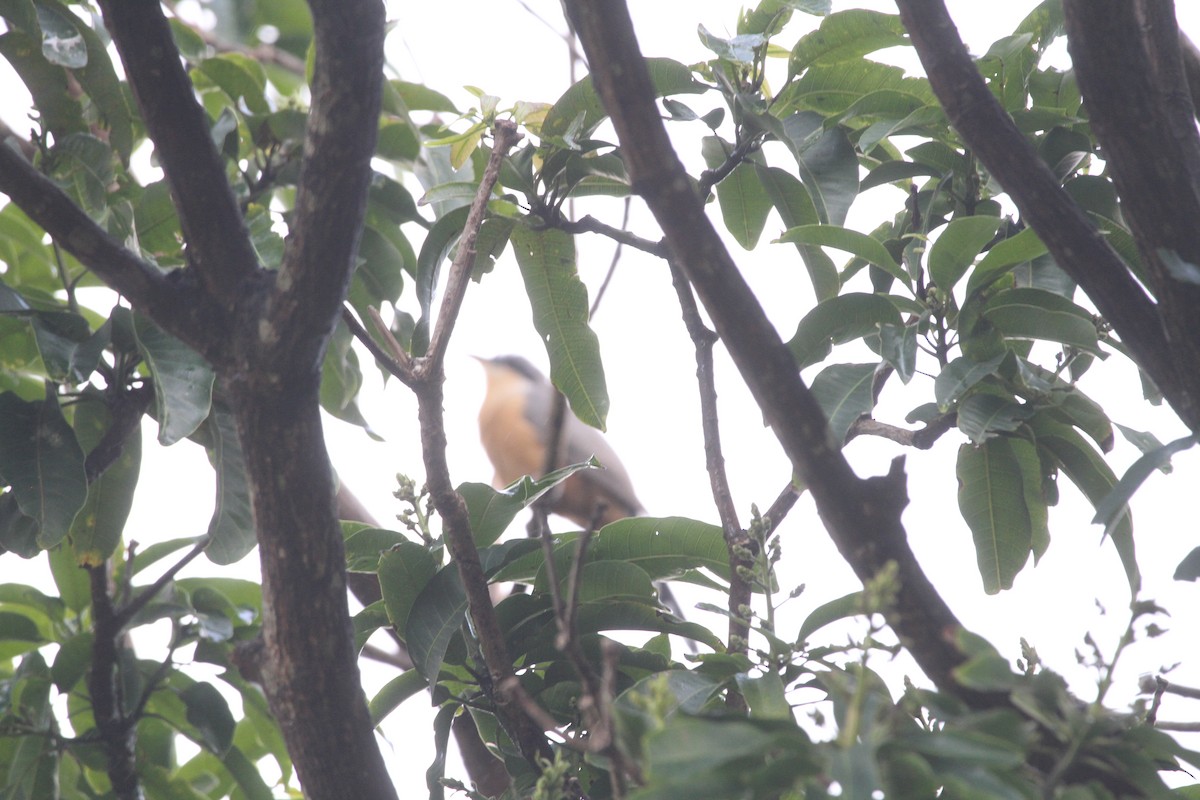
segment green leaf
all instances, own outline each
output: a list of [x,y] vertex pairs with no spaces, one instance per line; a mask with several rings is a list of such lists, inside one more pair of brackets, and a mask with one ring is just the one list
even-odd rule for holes
[[741,34],[729,39],[720,38],[712,34],[701,24],[698,28],[698,35],[703,45],[722,59],[736,64],[749,65],[753,63],[758,49],[764,47],[768,39],[760,33],[750,34]]
[[459,113],[451,100],[444,95],[421,84],[394,79],[388,82],[391,89],[395,91],[406,111],[431,111],[436,112]]
[[38,402],[25,402],[9,391],[0,394],[0,475],[11,487],[11,491],[21,512],[36,521],[39,527],[38,542],[43,547],[53,547],[66,536],[75,517],[86,501],[87,489],[83,452],[73,431],[64,418],[55,397]]
[[89,335],[90,327],[86,319],[78,314],[67,312],[40,312],[32,317],[30,321],[47,376],[58,382],[69,383],[78,383],[87,379],[88,375],[80,375],[71,369],[76,351]]
[[413,542],[405,541],[397,543],[379,557],[378,566],[378,577],[388,617],[398,636],[407,641],[409,620],[418,596],[439,572],[439,566],[427,548]]
[[805,619],[799,629],[796,640],[800,644],[805,644],[813,633],[823,627],[836,621],[860,615],[866,612],[865,595],[862,591],[856,591],[823,604],[812,611]]
[[[78,565],[98,566],[114,552],[121,539],[132,505],[141,465],[141,426],[135,426],[123,443],[121,453],[115,461],[89,485],[87,501],[75,519],[70,531],[72,546]],[[74,428],[81,442],[85,440],[84,429],[91,428],[86,446],[89,453],[112,422],[102,401],[92,400],[77,403],[75,407]]]
[[427,679],[415,670],[407,670],[389,681],[368,703],[372,726],[378,726],[386,717],[406,700],[418,693],[428,685]]
[[975,216],[954,219],[944,229],[930,248],[928,255],[928,267],[931,280],[943,291],[949,292],[963,275],[983,248],[995,235],[1001,222],[998,217]]
[[155,398],[156,416],[159,422],[159,443],[167,446],[191,435],[208,416],[210,411],[215,374],[201,356],[182,342],[164,331],[141,315],[135,313],[133,326],[139,351],[145,359],[155,381]]
[[241,100],[251,112],[257,114],[268,114],[271,110],[265,96],[266,77],[261,64],[254,59],[241,53],[223,53],[202,61],[196,69],[202,73],[227,95],[236,108]]
[[1028,228],[1011,237],[995,244],[977,264],[968,279],[966,290],[966,298],[971,297],[1020,264],[1026,263],[1047,253],[1047,249],[1032,229]]
[[451,640],[458,632],[466,617],[467,599],[456,565],[452,564],[440,569],[421,589],[413,603],[407,620],[405,640],[416,669],[430,683],[436,682]]
[[232,413],[221,406],[216,406],[208,419],[207,430],[211,439],[208,445],[209,458],[215,467],[217,480],[216,506],[208,530],[209,542],[206,552],[211,561],[220,565],[233,564],[252,550],[256,541],[244,456]]
[[436,289],[442,263],[461,234],[469,211],[467,206],[452,209],[441,215],[426,235],[417,258],[417,297],[421,313],[417,326],[418,334],[414,334],[414,354],[422,355],[428,340],[433,296]]
[[589,551],[592,560],[617,560],[638,565],[655,579],[672,577],[686,569],[704,567],[726,580],[729,576],[728,553],[719,526],[679,517],[631,517],[611,523],[602,529],[602,535],[596,537]]
[[[579,136],[587,137],[607,115],[589,76],[576,83],[565,92],[548,112],[542,124],[541,133],[543,139],[564,136],[579,119]],[[645,62],[657,97],[678,94],[696,94],[706,92],[709,88],[694,80],[688,67],[678,62],[664,58],[647,58]]]
[[0,55],[7,59],[30,92],[40,115],[42,128],[54,134],[56,139],[61,139],[72,133],[85,133],[89,129],[84,119],[81,104],[68,89],[65,70],[48,62],[42,54],[40,41],[23,31],[11,30],[0,36]]
[[91,665],[94,636],[89,630],[72,636],[62,643],[51,667],[51,676],[55,686],[61,694],[71,692],[89,672]]
[[556,229],[535,230],[525,225],[514,227],[511,240],[533,311],[534,326],[545,344],[551,367],[551,381],[567,398],[573,412],[584,423],[604,431],[609,402],[597,337],[589,326],[587,292],[577,273],[574,237]]
[[[1056,421],[1046,414],[1039,414],[1029,421],[1038,447],[1046,453],[1095,508],[1107,496],[1117,484],[1117,477],[1101,455],[1074,428]],[[1130,591],[1136,596],[1141,586],[1141,575],[1134,550],[1133,531],[1133,516],[1126,505],[1121,511],[1120,517],[1110,522],[1108,532],[1128,579]]]
[[598,462],[594,461],[564,467],[536,480],[526,476],[503,490],[497,490],[482,483],[465,483],[456,488],[466,503],[470,517],[472,534],[477,546],[482,548],[491,545],[502,535],[519,512],[534,502],[546,492],[580,470],[599,467]]
[[1012,432],[1017,430],[1032,413],[1032,409],[1015,402],[1011,399],[986,392],[971,394],[959,404],[957,411],[957,423],[960,430],[974,443],[980,444],[1002,432]]
[[792,243],[833,247],[850,253],[885,271],[906,285],[911,284],[911,279],[890,254],[881,242],[868,235],[834,225],[805,225],[787,230],[780,238],[780,241]]
[[872,390],[876,364],[834,364],[821,371],[812,381],[811,391],[828,420],[830,433],[833,441],[840,444],[845,442],[846,436],[853,422],[864,414],[869,414],[874,405]]
[[37,17],[42,33],[42,55],[49,63],[72,70],[83,69],[88,63],[88,49],[80,32],[76,17],[57,5],[38,1],[35,5]]
[[[355,530],[346,537],[345,546],[347,570],[353,572],[376,573],[383,554],[394,547],[401,546],[409,541],[404,535],[396,531],[372,527],[363,525]],[[348,524],[343,522],[343,531]]]
[[896,370],[896,374],[904,384],[908,383],[916,372],[917,343],[918,325],[914,324],[898,326],[890,323],[886,323],[880,326],[880,355],[884,361]]
[[1022,473],[1027,470],[1040,479],[1040,468],[1034,446],[1025,440],[1009,437],[997,437],[978,445],[965,444],[960,447],[957,467],[959,507],[973,535],[980,573],[987,593],[992,594],[1011,587],[1014,578],[1028,560],[1032,546],[1033,530]]
[[755,678],[744,673],[737,676],[737,684],[750,709],[751,718],[765,720],[793,720],[792,709],[786,698],[783,683],[778,673],[771,671]]
[[1147,477],[1156,469],[1161,469],[1175,454],[1195,446],[1200,438],[1194,434],[1170,442],[1155,450],[1144,454],[1134,462],[1107,495],[1096,504],[1096,514],[1093,522],[1106,525],[1106,536],[1120,520],[1127,507],[1128,502]]
[[[605,560],[586,563],[579,572],[579,581],[578,590],[580,603],[601,603],[612,600],[640,600],[652,603],[655,596],[652,582],[649,575],[640,566],[620,561]],[[567,576],[563,575],[560,581],[560,591],[566,592],[567,587]]]
[[799,112],[779,122],[781,131],[777,132],[773,122],[770,128],[791,151],[797,162],[800,178],[810,194],[820,223],[843,226],[850,206],[859,192],[859,166],[856,151],[841,127],[824,128],[824,117],[812,112]]
[[996,372],[1008,354],[1002,353],[982,363],[963,356],[955,358],[940,372],[935,380],[935,396],[939,408],[946,409],[982,380]]
[[[818,223],[818,218],[811,196],[799,180],[786,171],[779,168],[755,164],[756,175],[771,200],[785,227],[789,228]],[[837,269],[830,257],[818,247],[803,245],[797,242],[794,244],[806,266],[818,301],[826,300],[837,295],[841,287]]]
[[[755,165],[747,161],[741,161],[715,188],[724,224],[736,241],[746,250],[751,250],[756,246],[765,225],[772,203],[755,173]],[[714,169],[723,164],[732,148],[718,137],[709,136],[703,138],[701,152],[709,168]]]
[[982,311],[983,316],[1005,336],[1022,339],[1042,339],[1058,342],[1098,354],[1100,353],[1096,324],[1091,315],[1086,310],[1057,294],[1034,288],[1015,288],[999,292],[987,302]]
[[69,609],[77,613],[82,612],[91,606],[91,592],[89,575],[75,560],[72,549],[64,545],[60,545],[51,549],[47,553],[49,568],[60,597]]
[[224,754],[231,746],[236,723],[224,698],[210,683],[196,682],[182,691],[179,695],[186,705],[188,722],[195,727],[201,735],[203,745],[212,752],[218,755]]
[[883,296],[863,293],[847,293],[819,303],[802,319],[788,345],[796,359],[798,368],[803,369],[825,359],[832,351],[832,346],[877,333],[884,324],[901,325],[901,317],[896,307]]
[[799,74],[809,67],[818,64],[836,64],[859,59],[866,54],[890,47],[909,44],[907,34],[898,16],[863,10],[853,10],[832,14],[823,21],[819,29],[803,36],[793,48],[789,62],[789,79]]

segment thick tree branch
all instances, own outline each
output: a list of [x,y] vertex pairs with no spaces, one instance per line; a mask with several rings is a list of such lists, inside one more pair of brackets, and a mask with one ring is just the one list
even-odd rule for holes
[[800,379],[794,360],[743,279],[706,215],[701,202],[669,142],[655,103],[652,86],[636,41],[626,4],[599,0],[573,0],[565,4],[589,58],[594,83],[615,125],[634,190],[643,196],[664,231],[674,258],[693,284],[726,346],[804,484],[811,490],[830,535],[862,581],[872,580],[889,562],[896,562],[900,583],[896,605],[888,615],[888,621],[928,676],[941,688],[985,703],[991,699],[965,692],[956,683],[951,670],[964,660],[953,641],[961,625],[925,576],[908,546],[899,515],[906,502],[902,471],[896,468],[888,478],[859,480],[828,435],[826,422],[818,404]]
[[142,796],[137,771],[136,744],[136,728],[125,715],[123,685],[120,675],[120,653],[124,646],[121,634],[121,626],[112,603],[108,575],[109,565],[107,561],[100,565],[88,568],[92,605],[93,629],[92,660],[88,676],[88,685],[94,719],[106,755],[107,772],[115,796],[121,800],[137,800]]
[[1200,423],[1200,346],[1193,332],[1200,315],[1200,285],[1178,262],[1200,265],[1200,142],[1179,48],[1179,33],[1171,0],[1086,0],[1066,0],[1063,5],[1071,57],[1092,125],[1122,203],[1122,211],[1136,239],[1155,294],[1173,361],[1191,408],[1177,410],[1195,430]]
[[245,222],[226,178],[225,164],[211,137],[209,117],[197,100],[159,0],[100,0],[105,23],[116,46],[143,119],[172,192],[187,246],[190,264],[196,268],[207,293],[231,311],[242,297],[242,282],[254,272],[258,263]]
[[361,686],[350,624],[342,531],[338,523],[334,478],[325,447],[318,397],[322,357],[341,308],[361,229],[377,129],[383,61],[384,11],[379,1],[312,2],[316,47],[312,100],[295,212],[281,270],[264,298],[246,285],[245,312],[236,329],[237,360],[233,369],[222,372],[232,401],[250,486],[263,578],[264,602],[262,677],[271,711],[278,721],[307,796],[315,798],[395,798],[395,791],[377,746]]
[[181,272],[166,275],[130,251],[98,225],[49,179],[38,171],[15,150],[7,146],[0,146],[0,190],[63,248],[96,274],[110,287],[125,297],[138,310],[155,320],[161,327],[182,339],[215,364],[228,362],[222,333],[231,327],[231,319],[225,312],[193,289],[189,276]]
[[377,137],[382,81],[382,50],[385,27],[384,7],[376,0],[347,1],[315,0],[310,3],[313,12],[316,59],[311,89],[312,103],[307,124],[303,159],[290,231],[279,276],[269,298],[260,336],[265,356],[272,361],[289,360],[306,370],[311,363],[321,363],[328,334],[338,317],[350,279],[361,230]]
[[1150,376],[1179,415],[1194,429],[1200,422],[1200,409],[1185,389],[1155,307],[1120,258],[1061,187],[1055,177],[985,85],[941,0],[897,0],[901,17],[947,116],[976,156],[1002,185],[1024,218],[1034,228],[1058,263],[1083,289],[1120,336],[1141,368]]

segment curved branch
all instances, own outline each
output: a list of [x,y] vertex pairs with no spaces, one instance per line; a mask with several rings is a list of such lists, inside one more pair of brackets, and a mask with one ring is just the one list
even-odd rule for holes
[[231,310],[242,297],[242,281],[256,270],[258,262],[245,222],[226,178],[225,165],[211,137],[209,116],[199,103],[158,0],[100,0],[105,24],[116,46],[145,125],[170,186],[188,248],[189,262],[196,268],[209,295]]
[[888,478],[858,479],[828,435],[826,422],[818,404],[801,381],[793,359],[718,237],[670,144],[655,104],[652,86],[632,28],[626,4],[602,0],[572,0],[565,4],[591,63],[593,81],[616,128],[633,187],[642,195],[663,229],[675,259],[691,281],[741,373],[803,483],[810,489],[831,537],[862,581],[871,580],[892,561],[898,569],[900,588],[887,620],[936,686],[985,706],[996,699],[962,690],[951,671],[965,659],[953,642],[961,625],[924,574],[909,547],[899,516],[906,501],[902,471],[896,463]]
[[941,0],[897,0],[901,17],[936,94],[953,126],[1018,207],[1023,219],[1030,223],[1059,265],[1078,283],[1121,337],[1139,365],[1149,375],[1179,415],[1194,429],[1200,421],[1200,408],[1185,391],[1158,316],[1158,310],[1120,258],[1061,187],[1055,177],[985,85]]

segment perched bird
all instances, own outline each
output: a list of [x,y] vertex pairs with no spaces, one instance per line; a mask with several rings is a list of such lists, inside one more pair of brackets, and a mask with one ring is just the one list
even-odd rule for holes
[[[540,476],[546,467],[546,452],[556,393],[551,382],[527,360],[518,356],[507,355],[491,359],[478,359],[486,371],[487,391],[478,417],[482,443],[496,471],[496,485],[505,487],[525,475]],[[620,519],[644,513],[627,472],[600,432],[582,422],[567,408],[561,434],[561,466],[582,462],[594,456],[604,468],[583,470],[574,474],[561,484],[552,510],[582,527],[601,526]]]
[[[479,416],[481,440],[496,471],[495,485],[506,486],[526,475],[540,476],[546,465],[546,452],[556,393],[550,381],[527,360],[519,356],[507,355],[489,359],[478,358],[486,371],[487,389]],[[583,462],[594,456],[604,468],[577,471],[560,485],[552,510],[583,528],[599,527],[624,518],[644,514],[627,471],[600,432],[580,421],[570,410],[566,408],[561,435],[562,466]],[[660,581],[656,585],[660,601],[679,619],[684,619],[680,605],[666,584]],[[695,643],[688,639],[688,647],[695,653]]]

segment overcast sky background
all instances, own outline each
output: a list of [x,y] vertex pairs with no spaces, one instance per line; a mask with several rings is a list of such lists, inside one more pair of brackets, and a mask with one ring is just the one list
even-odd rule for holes
[[[1092,510],[1067,481],[1059,481],[1063,501],[1050,512],[1051,548],[1036,569],[1027,566],[1012,591],[991,598],[983,593],[971,540],[957,508],[954,460],[961,437],[953,430],[930,452],[906,451],[891,442],[858,438],[846,450],[859,475],[882,474],[893,456],[906,454],[911,503],[904,517],[912,545],[928,574],[963,622],[1015,659],[1024,636],[1083,698],[1094,697],[1095,673],[1077,665],[1074,653],[1089,630],[1109,655],[1127,621],[1128,588],[1115,552],[1090,522]],[[612,404],[608,432],[650,513],[717,521],[705,475],[692,347],[681,324],[666,266],[627,249],[593,324],[600,338]],[[554,102],[570,83],[559,0],[497,0],[473,4],[390,3],[389,59],[398,76],[441,90],[465,109],[473,103],[468,83],[500,97],[503,108],[519,100]],[[1170,580],[1177,563],[1198,541],[1194,511],[1187,501],[1200,476],[1200,457],[1189,451],[1176,457],[1173,475],[1153,475],[1134,502],[1135,528],[1145,592],[1177,616],[1158,620],[1170,633],[1135,647],[1124,662],[1109,702],[1119,705],[1134,698],[1137,677],[1192,655],[1200,628],[1195,612],[1198,587]],[[532,326],[516,263],[507,255],[481,285],[471,285],[450,351],[445,399],[453,481],[491,481],[492,471],[479,444],[475,417],[483,390],[482,372],[469,356],[521,353],[544,367],[547,359]],[[364,357],[366,381],[360,400],[365,416],[385,441],[373,442],[358,429],[330,420],[328,437],[333,463],[345,481],[386,526],[399,509],[392,496],[397,471],[422,477],[415,408],[410,392],[394,380],[385,387]],[[128,536],[142,543],[203,533],[212,510],[213,478],[202,449],[185,442],[167,450],[148,445]],[[743,525],[752,502],[765,510],[789,480],[789,466],[723,349],[717,350],[722,435],[730,480]],[[786,639],[810,610],[859,586],[823,531],[809,499],[802,498],[781,528],[783,589],[804,583],[808,590],[787,606],[779,631]],[[644,53],[691,63],[710,57],[695,35],[699,23],[718,36],[734,35],[739,4],[722,0],[641,0],[630,3]],[[786,340],[813,300],[807,274],[791,246],[770,244],[783,228],[773,214],[758,249],[750,254],[731,243],[731,252]],[[1166,442],[1185,432],[1173,415],[1142,402],[1136,371],[1118,356],[1094,367],[1081,384],[1121,424],[1153,432]],[[403,797],[424,794],[424,770],[433,758],[427,695],[418,695],[384,723],[384,746]],[[1013,28],[1037,3],[949,0],[949,7],[971,51],[978,54]],[[891,381],[876,417],[894,423],[930,394],[930,378],[917,376],[905,392]],[[608,267],[614,247],[599,236],[578,237],[581,276],[594,293]],[[898,197],[882,186],[864,195],[853,208],[849,226],[868,231],[897,208]],[[700,124],[670,126],[683,159],[698,173]],[[1159,719],[1196,719],[1196,702],[1167,700]],[[634,232],[656,240],[660,234],[638,200],[629,225]],[[820,20],[799,15],[777,43],[787,47]],[[621,203],[613,200],[580,208],[619,226]],[[1179,13],[1183,29],[1200,37],[1200,8],[1182,2]],[[1112,462],[1119,475],[1139,453],[1118,436]],[[24,564],[7,555],[0,565],[5,580],[27,580]],[[368,696],[395,674],[386,667],[366,669]],[[1200,685],[1200,667],[1188,663],[1169,676],[1184,684]],[[891,2],[834,2],[835,11],[860,6],[895,13]],[[19,94],[9,97],[3,117],[20,130]],[[701,114],[717,105],[716,95],[687,98]],[[723,600],[686,590],[678,591],[686,605]],[[888,51],[887,59],[920,70],[910,52]],[[219,569],[200,560],[186,574],[217,574]],[[246,576],[257,574],[255,554],[237,566]],[[767,150],[770,163],[791,167],[781,151]],[[840,361],[868,360],[850,351],[834,355]],[[902,662],[894,675],[917,670]],[[147,444],[158,433],[148,425]]]

